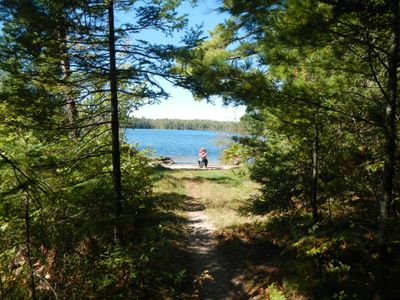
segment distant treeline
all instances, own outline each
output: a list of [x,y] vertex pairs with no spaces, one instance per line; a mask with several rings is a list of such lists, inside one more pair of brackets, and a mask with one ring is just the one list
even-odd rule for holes
[[170,119],[159,119],[137,118],[133,117],[126,120],[123,125],[129,128],[156,129],[167,129],[190,130],[202,130],[219,131],[242,134],[244,133],[244,125],[240,122],[225,121],[203,120],[192,120]]

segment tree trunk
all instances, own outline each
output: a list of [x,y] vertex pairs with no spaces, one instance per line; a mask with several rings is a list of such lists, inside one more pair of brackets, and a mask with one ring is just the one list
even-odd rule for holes
[[384,153],[384,164],[382,186],[382,194],[379,203],[379,217],[378,240],[378,245],[383,256],[386,251],[386,229],[389,216],[389,207],[392,203],[393,197],[393,181],[395,165],[396,141],[396,119],[397,97],[397,73],[399,42],[399,27],[400,23],[399,14],[399,0],[392,0],[392,26],[391,43],[387,58],[388,72],[385,114],[384,131],[385,142]]
[[71,72],[70,71],[70,63],[67,48],[67,36],[65,26],[63,21],[65,16],[61,16],[60,25],[60,29],[59,27],[58,31],[60,46],[61,67],[62,79],[65,82],[64,85],[65,90],[64,91],[65,96],[67,105],[67,109],[69,121],[69,125],[72,130],[72,139],[77,140],[80,134],[77,126],[78,114],[76,103],[68,86],[68,81],[70,77]]
[[[80,135],[79,130],[77,126],[78,112],[77,108],[76,103],[70,92],[68,91],[68,87],[66,87],[66,91],[65,95],[67,104],[67,108],[69,120],[69,125],[72,130],[72,137],[73,141],[78,139]],[[70,73],[70,69],[69,62],[68,58],[65,58],[62,62],[63,81],[67,81],[69,79]]]
[[316,118],[314,129],[313,155],[312,160],[312,177],[311,198],[311,203],[313,219],[314,223],[318,222],[319,217],[318,214],[317,196],[318,191],[317,186],[318,188],[318,162],[319,156],[318,158],[319,150],[319,138],[318,117],[318,113],[317,111]]
[[37,300],[36,292],[36,288],[34,274],[34,269],[32,261],[31,248],[30,249],[31,244],[30,231],[30,205],[28,192],[26,192],[25,205],[25,232],[27,256],[28,264],[30,272],[30,281],[31,295],[33,300]]
[[[117,87],[117,79],[116,58],[115,41],[114,18],[114,1],[108,0],[108,7],[109,31],[108,35],[109,45],[110,67],[109,74],[111,97],[111,106],[112,110],[111,117],[112,145],[113,184],[115,196],[115,215],[118,219],[122,212],[122,196],[121,173],[120,153],[119,130],[118,96]],[[121,243],[121,231],[117,228],[120,226],[116,226],[116,238]]]

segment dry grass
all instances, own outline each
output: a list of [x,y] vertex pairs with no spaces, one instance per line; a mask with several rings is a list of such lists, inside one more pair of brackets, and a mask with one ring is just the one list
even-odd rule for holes
[[250,197],[258,192],[258,185],[250,181],[244,173],[237,170],[176,170],[172,172],[166,172],[163,179],[160,183],[159,188],[167,189],[182,192],[185,190],[187,195],[200,201],[204,206],[209,220],[216,229],[222,229],[247,223],[252,223],[256,221],[261,221],[261,217],[245,215],[242,213],[240,208],[244,206],[246,202]]

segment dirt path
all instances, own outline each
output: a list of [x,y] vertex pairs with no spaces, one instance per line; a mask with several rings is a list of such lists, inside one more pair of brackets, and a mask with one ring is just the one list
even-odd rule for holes
[[198,194],[198,185],[192,182],[186,185],[187,193],[191,200],[188,203],[188,207],[187,216],[189,221],[188,240],[188,249],[192,257],[192,261],[193,271],[195,275],[194,286],[194,295],[200,299],[216,299],[220,300],[229,299],[248,299],[239,291],[241,290],[230,281],[230,273],[229,266],[222,253],[217,247],[218,241],[214,233],[214,228],[205,214],[204,209]]

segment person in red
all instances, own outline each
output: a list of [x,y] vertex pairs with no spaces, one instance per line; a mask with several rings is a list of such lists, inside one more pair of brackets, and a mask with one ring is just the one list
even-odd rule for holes
[[208,164],[207,153],[206,149],[202,147],[202,148],[199,149],[199,158],[198,162],[200,167],[201,167],[203,163],[206,168]]

